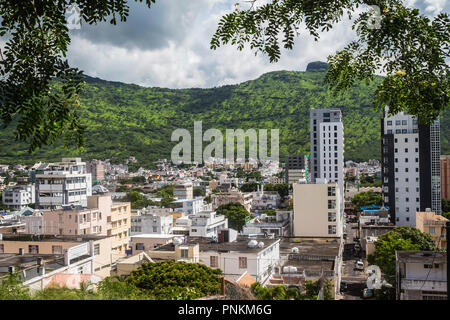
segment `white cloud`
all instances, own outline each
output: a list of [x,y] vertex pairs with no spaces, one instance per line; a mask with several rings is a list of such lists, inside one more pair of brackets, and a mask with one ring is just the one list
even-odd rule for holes
[[[176,88],[201,87],[210,87],[238,83],[259,77],[263,73],[276,70],[304,70],[308,62],[319,60],[326,61],[327,56],[344,47],[355,35],[350,22],[346,21],[335,26],[331,31],[322,34],[321,39],[316,43],[305,30],[297,40],[293,50],[284,50],[279,63],[270,64],[268,58],[259,54],[255,57],[254,53],[247,48],[239,52],[235,46],[227,45],[214,50],[209,49],[210,40],[216,29],[220,17],[231,10],[236,0],[164,0],[164,4],[154,6],[150,9],[141,6],[142,12],[133,7],[127,22],[117,26],[106,25],[85,27],[81,32],[73,32],[71,44],[68,55],[70,64],[84,70],[86,74],[108,80],[140,84],[140,85]],[[445,4],[445,0],[424,0],[428,6],[439,8]],[[409,0],[412,6],[417,0]]]

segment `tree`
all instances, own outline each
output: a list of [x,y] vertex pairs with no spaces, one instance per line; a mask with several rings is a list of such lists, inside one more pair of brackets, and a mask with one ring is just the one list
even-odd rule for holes
[[245,224],[247,219],[253,216],[247,211],[243,205],[238,202],[232,202],[230,203],[219,206],[216,210],[217,214],[223,215],[228,219],[229,227],[234,229],[240,232]]
[[282,199],[284,199],[289,195],[289,191],[292,187],[288,186],[290,185],[286,183],[283,183],[279,184],[265,184],[264,186],[264,190],[267,191],[277,191]]
[[[6,44],[0,52],[0,123],[6,126],[14,124],[16,140],[28,141],[30,153],[43,145],[54,143],[58,137],[64,137],[66,146],[73,142],[80,148],[84,142],[84,129],[81,125],[77,110],[80,104],[79,98],[84,86],[82,71],[69,66],[66,55],[70,40],[69,31],[65,15],[68,8],[74,6],[79,9],[81,23],[95,24],[110,18],[110,24],[116,24],[118,18],[122,21],[126,21],[129,9],[126,0],[106,0],[102,1],[84,0],[24,1],[19,4],[13,0],[0,1],[0,14],[1,18],[0,36],[6,37]],[[148,8],[154,0],[145,0]]]
[[133,286],[144,292],[148,295],[152,295],[157,299],[181,300],[194,299],[210,295],[218,294],[220,291],[221,278],[220,280],[221,269],[212,269],[202,264],[170,261],[150,263],[143,263],[142,266],[135,270],[124,280],[126,284]]
[[375,192],[371,190],[370,190],[366,192],[361,192],[357,194],[355,194],[351,201],[355,208],[355,210],[360,211],[361,206],[376,205],[380,205],[381,207],[382,201],[382,197],[380,193]]
[[441,206],[442,208],[442,212],[445,213],[450,213],[450,200],[446,199],[447,198],[442,198]]
[[[317,297],[320,290],[320,281],[313,281],[307,280],[304,287],[301,291],[296,287],[290,287],[283,285],[278,285],[267,287],[262,287],[260,283],[258,282],[253,283],[250,288],[255,297],[260,300],[317,300]],[[327,279],[324,284],[324,300],[333,300],[332,291],[332,286],[331,281]]]
[[14,273],[10,274],[0,278],[0,300],[28,300],[31,298],[30,293],[28,288],[22,285],[21,277],[19,271]]
[[205,193],[201,187],[194,187],[193,190],[193,196],[196,197],[205,196]]
[[379,267],[386,278],[387,282],[395,286],[395,278],[396,266],[395,251],[399,250],[422,251],[432,251],[437,249],[430,235],[422,232],[414,227],[406,226],[399,226],[401,227],[396,227],[390,231],[378,237],[378,239],[375,243],[375,252],[373,257],[371,260]]
[[374,108],[381,108],[389,104],[388,115],[394,115],[401,111],[418,116],[420,123],[428,123],[449,106],[449,81],[450,69],[445,60],[449,58],[450,32],[449,17],[447,13],[439,13],[433,20],[421,14],[419,10],[405,7],[402,0],[347,0],[319,1],[275,0],[259,5],[257,0],[252,0],[250,9],[242,9],[238,3],[234,11],[223,16],[210,42],[211,48],[215,49],[224,44],[231,43],[241,50],[247,45],[257,53],[267,54],[271,62],[279,61],[281,54],[281,48],[292,49],[294,45],[294,38],[298,36],[301,23],[305,23],[308,32],[317,41],[321,32],[330,30],[337,23],[355,15],[361,6],[374,5],[372,12],[363,12],[354,20],[352,28],[356,30],[358,38],[334,55],[328,57],[329,66],[325,80],[336,95],[350,88],[358,81],[364,80],[368,83],[375,81],[377,71],[387,75],[378,86],[374,97]]
[[260,187],[260,183],[254,182],[249,182],[244,184],[240,187],[240,191],[245,192],[253,192],[257,191],[258,187],[259,185]]

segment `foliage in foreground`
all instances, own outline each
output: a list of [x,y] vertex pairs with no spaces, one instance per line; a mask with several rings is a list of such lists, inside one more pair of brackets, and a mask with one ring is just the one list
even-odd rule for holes
[[186,300],[195,299],[206,296],[220,293],[221,273],[220,269],[212,269],[202,264],[167,261],[155,263],[145,263],[123,280],[118,277],[107,277],[98,284],[96,290],[88,289],[88,284],[82,284],[79,289],[74,289],[55,287],[46,288],[32,293],[28,288],[22,284],[19,273],[15,273],[2,279],[0,286],[0,300]]
[[[320,281],[311,281],[307,280],[303,289],[301,291],[296,287],[290,287],[282,285],[277,285],[269,287],[262,287],[259,282],[256,282],[251,285],[251,290],[252,292],[258,300],[317,300],[318,295],[320,290]],[[332,293],[332,285],[330,280],[326,279],[324,285],[324,300],[333,300]]]
[[387,282],[395,286],[396,261],[395,256],[395,250],[422,251],[433,251],[437,249],[430,235],[422,232],[414,227],[408,226],[401,226],[394,228],[390,231],[378,237],[378,239],[375,243],[375,251],[374,256],[370,259],[369,263],[372,262],[379,266],[383,274],[385,275]]

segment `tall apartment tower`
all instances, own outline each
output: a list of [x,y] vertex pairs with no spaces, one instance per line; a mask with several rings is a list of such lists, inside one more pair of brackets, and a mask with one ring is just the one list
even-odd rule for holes
[[388,109],[386,107],[381,124],[382,168],[383,194],[383,204],[389,208],[391,221],[398,225],[416,226],[416,212],[424,211],[428,208],[441,215],[440,154],[440,123],[438,119],[430,125],[419,124],[417,118],[402,112],[390,117],[387,116]]
[[287,155],[285,161],[285,182],[290,184],[294,183],[298,183],[299,179],[305,179],[306,177],[305,162],[305,157],[300,155]]
[[317,179],[325,179],[329,182],[337,182],[339,187],[342,198],[344,194],[344,159],[343,155],[344,149],[344,130],[342,120],[342,114],[340,109],[311,109],[310,112],[310,172],[311,182],[315,183]]
[[42,164],[32,173],[31,178],[35,183],[35,190],[36,194],[35,199],[35,204],[36,208],[45,210],[49,209],[53,210],[62,208],[63,205],[68,205],[72,204],[87,207],[87,197],[92,195],[92,183],[91,174],[86,172],[86,162],[81,162],[81,158],[63,158],[61,162],[53,163],[46,163]]

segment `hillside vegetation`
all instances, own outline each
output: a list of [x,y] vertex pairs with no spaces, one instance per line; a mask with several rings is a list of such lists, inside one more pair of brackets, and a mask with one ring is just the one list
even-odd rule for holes
[[[280,71],[267,73],[256,79],[239,84],[207,89],[178,89],[150,88],[86,77],[87,85],[81,100],[80,112],[86,129],[85,151],[80,153],[72,150],[66,150],[60,143],[44,148],[29,156],[26,144],[15,142],[11,128],[0,129],[0,163],[34,162],[40,160],[56,161],[63,156],[80,156],[86,160],[91,158],[120,160],[133,155],[144,165],[149,166],[159,158],[170,158],[172,147],[178,142],[170,142],[172,131],[178,128],[186,128],[193,133],[194,121],[203,121],[203,132],[209,128],[228,129],[280,129],[280,158],[287,154],[293,154],[309,152],[309,108],[338,108],[342,109],[345,132],[345,159],[361,161],[380,157],[380,111],[373,111],[372,102],[375,85],[356,85],[343,95],[334,98],[323,83],[324,72],[319,70],[308,72]],[[443,154],[450,153],[449,133],[450,129],[450,117],[448,111],[441,119],[441,146]]]

